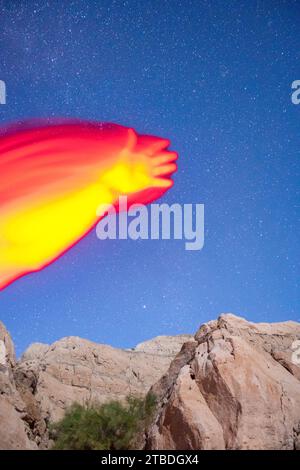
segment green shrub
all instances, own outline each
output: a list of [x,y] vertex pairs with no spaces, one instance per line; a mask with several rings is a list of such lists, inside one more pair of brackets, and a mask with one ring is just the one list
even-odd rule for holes
[[66,412],[64,418],[60,421],[52,425],[50,429],[50,434],[54,442],[53,449],[66,450],[120,450],[135,449],[139,447],[142,440],[143,433],[150,422],[155,408],[155,399],[153,395],[149,394],[145,398],[127,397],[126,402],[112,401],[99,405],[84,406],[77,404],[72,405]]

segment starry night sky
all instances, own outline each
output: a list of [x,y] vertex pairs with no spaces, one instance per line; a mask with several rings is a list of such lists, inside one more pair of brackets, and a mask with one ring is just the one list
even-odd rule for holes
[[2,123],[32,117],[68,116],[114,122],[135,127],[137,131],[170,138],[174,149],[179,152],[179,167],[173,188],[162,200],[168,203],[205,203],[205,248],[199,252],[185,251],[183,241],[98,241],[94,231],[63,257],[41,272],[24,277],[0,293],[0,317],[12,334],[19,354],[33,341],[51,342],[63,336],[75,335],[121,347],[128,347],[159,334],[193,333],[202,322],[214,318],[223,312],[232,312],[254,321],[299,320],[297,235],[299,230],[297,203],[299,199],[297,184],[299,180],[300,107],[291,103],[291,82],[300,78],[300,1],[260,1],[144,0],[26,1],[0,0],[0,77],[7,85],[7,105],[0,105],[0,118]]

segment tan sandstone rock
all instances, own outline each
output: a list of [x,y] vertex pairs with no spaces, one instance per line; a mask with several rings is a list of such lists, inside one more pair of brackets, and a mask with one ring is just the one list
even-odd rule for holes
[[32,440],[30,428],[26,419],[27,418],[26,407],[18,391],[17,391],[12,369],[15,365],[15,354],[13,344],[9,334],[2,323],[0,321],[0,450],[13,449],[33,449],[37,448],[36,444]]
[[300,338],[300,324],[295,322],[254,324],[229,313],[201,326],[195,336],[158,337],[140,344],[132,350],[123,350],[73,337],[65,338],[50,345],[38,343],[31,345],[20,360],[16,363],[13,343],[4,326],[0,324],[0,449],[43,449],[49,447],[48,424],[62,417],[65,409],[75,401],[82,403],[101,402],[114,398],[122,399],[128,394],[143,395],[151,388],[158,401],[156,420],[147,432],[146,448],[154,449],[300,449],[300,368],[296,359],[300,356],[294,348]]
[[95,402],[101,403],[111,399],[123,399],[128,395],[145,395],[149,389],[167,370],[171,361],[184,342],[192,336],[186,335],[181,335],[172,337],[159,337],[141,344],[131,350],[123,350],[100,344],[76,337],[64,338],[49,346],[38,343],[30,346],[17,365],[14,372],[18,386],[24,400],[31,411],[32,420],[38,424],[38,430],[42,429],[47,423],[59,420],[64,414],[65,409],[75,402],[83,404]]
[[203,325],[195,335],[195,342],[189,342],[189,355],[185,346],[172,363],[168,372],[151,390],[159,397],[158,415],[155,423],[149,431],[146,448],[153,449],[290,449],[299,448],[300,422],[300,398],[299,365],[292,363],[292,343],[300,337],[300,323],[290,322],[267,324],[255,324],[233,315],[227,314],[216,320]]

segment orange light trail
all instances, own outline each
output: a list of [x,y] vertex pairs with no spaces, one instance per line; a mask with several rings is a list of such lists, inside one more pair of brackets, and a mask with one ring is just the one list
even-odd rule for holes
[[82,238],[95,226],[100,219],[96,209],[102,204],[116,204],[120,195],[128,195],[128,204],[137,203],[146,204],[162,196],[173,184],[170,176],[176,169],[177,154],[168,150],[169,140],[151,136],[139,135],[133,129],[118,125],[76,121],[63,123],[28,125],[20,128],[3,130],[0,137],[0,289],[4,288],[23,275],[39,270],[53,262]]

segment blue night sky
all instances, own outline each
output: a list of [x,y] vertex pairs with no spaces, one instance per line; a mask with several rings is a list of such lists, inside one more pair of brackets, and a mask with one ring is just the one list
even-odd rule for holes
[[300,1],[259,1],[145,0],[25,1],[1,0],[0,5],[0,77],[7,85],[7,105],[0,105],[0,118],[3,123],[31,117],[78,117],[133,126],[139,132],[168,137],[179,156],[175,185],[160,201],[170,203],[205,203],[205,245],[202,251],[185,251],[183,240],[134,241],[126,240],[99,241],[94,231],[60,259],[42,271],[22,278],[0,293],[0,317],[12,334],[19,354],[34,341],[50,343],[64,336],[75,335],[120,347],[130,347],[141,341],[160,334],[193,333],[202,322],[216,317],[223,312],[232,312],[254,321],[299,320],[297,233],[299,229],[297,213],[299,171],[300,107],[291,103],[291,83],[300,77]]

